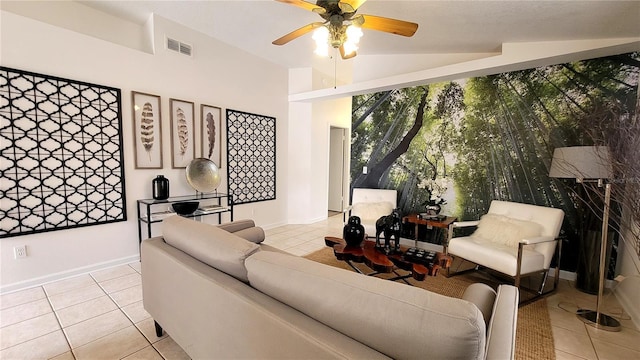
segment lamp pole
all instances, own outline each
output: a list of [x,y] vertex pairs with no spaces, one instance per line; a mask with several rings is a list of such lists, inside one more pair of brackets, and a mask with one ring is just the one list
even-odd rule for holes
[[619,321],[609,315],[603,314],[601,312],[602,299],[604,290],[605,272],[606,257],[608,237],[609,215],[610,208],[611,186],[610,182],[605,184],[605,197],[603,213],[602,228],[601,234],[602,232],[600,251],[599,284],[596,306],[596,311],[583,309],[579,309],[577,313],[578,318],[589,325],[601,330],[612,331],[620,331],[620,325]]

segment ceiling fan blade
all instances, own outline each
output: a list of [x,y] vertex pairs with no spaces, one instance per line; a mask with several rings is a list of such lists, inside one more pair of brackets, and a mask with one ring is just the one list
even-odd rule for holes
[[296,6],[304,9],[310,11],[316,12],[320,14],[324,14],[327,10],[323,8],[316,5],[305,1],[299,0],[276,0],[276,1]]
[[339,4],[341,3],[350,5],[351,7],[354,11],[358,9],[366,0],[341,0]]
[[289,33],[285,35],[280,38],[273,41],[272,44],[277,45],[283,45],[297,38],[306,34],[323,25],[323,22],[314,22],[316,23],[311,23]]
[[339,48],[340,54],[343,60],[344,59],[349,59],[355,57],[357,54],[356,50],[348,54],[345,54],[344,45],[341,45]]
[[394,19],[371,15],[362,15],[365,21],[361,26],[362,28],[386,32],[409,37],[413,36],[418,28],[418,24],[401,20]]

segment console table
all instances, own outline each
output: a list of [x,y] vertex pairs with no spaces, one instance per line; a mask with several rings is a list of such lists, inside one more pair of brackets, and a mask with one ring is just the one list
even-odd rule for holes
[[230,221],[233,221],[233,204],[232,195],[221,193],[200,193],[196,195],[192,195],[172,197],[164,200],[146,199],[137,200],[138,232],[140,244],[142,240],[143,224],[146,224],[147,238],[151,237],[151,224],[161,222],[166,218],[176,214],[171,208],[171,204],[175,203],[184,202],[199,201],[199,208],[194,213],[187,215],[180,215],[182,216],[192,218],[218,214],[218,223],[222,222],[222,213],[230,213]]

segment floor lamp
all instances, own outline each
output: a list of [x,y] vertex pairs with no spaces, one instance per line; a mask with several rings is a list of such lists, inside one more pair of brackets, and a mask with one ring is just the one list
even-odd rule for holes
[[582,321],[598,329],[609,331],[620,331],[620,324],[618,320],[601,312],[602,299],[604,287],[605,275],[606,253],[608,236],[611,184],[606,179],[612,178],[612,165],[609,151],[606,146],[576,146],[576,147],[555,148],[550,169],[549,176],[555,178],[575,178],[577,182],[597,181],[599,187],[605,186],[605,192],[601,238],[599,272],[599,283],[596,310],[579,309],[576,314]]

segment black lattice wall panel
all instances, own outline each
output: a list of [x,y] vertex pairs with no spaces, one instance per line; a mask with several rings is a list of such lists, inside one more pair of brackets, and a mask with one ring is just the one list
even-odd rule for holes
[[248,203],[276,199],[276,135],[275,118],[227,109],[226,113],[227,121],[227,158],[229,194],[233,195],[234,204]]
[[126,220],[125,194],[121,124],[121,98],[119,89],[0,67],[0,170],[2,174],[0,189],[0,237],[5,237]]

